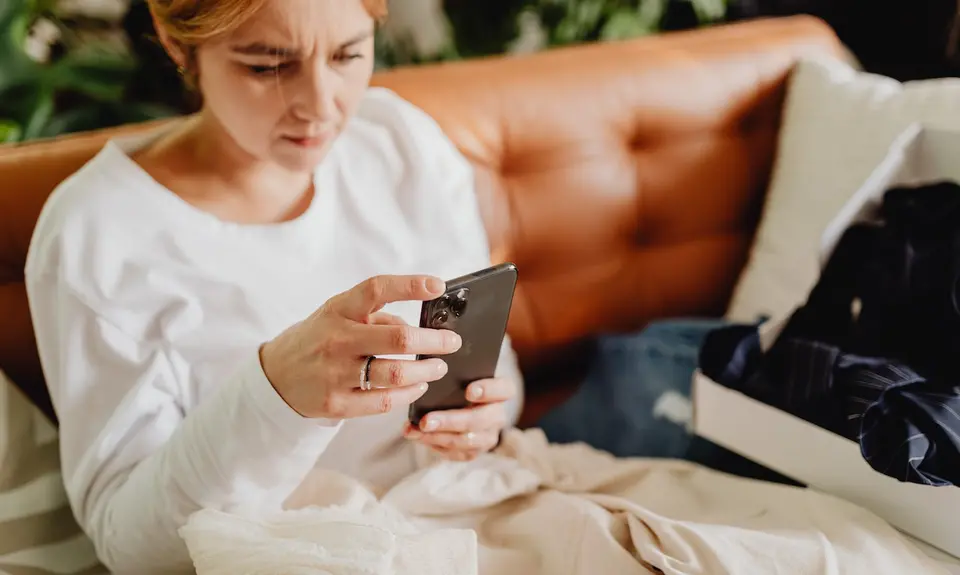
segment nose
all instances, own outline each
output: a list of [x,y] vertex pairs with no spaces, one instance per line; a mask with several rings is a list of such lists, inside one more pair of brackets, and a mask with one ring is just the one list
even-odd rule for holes
[[335,121],[337,114],[336,97],[337,89],[340,78],[326,64],[319,63],[304,66],[295,90],[296,94],[293,103],[292,111],[298,119],[311,122],[325,123]]

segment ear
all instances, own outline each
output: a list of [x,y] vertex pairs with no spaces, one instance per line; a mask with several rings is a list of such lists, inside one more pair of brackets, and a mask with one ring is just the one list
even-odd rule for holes
[[162,46],[174,63],[180,69],[184,69],[187,65],[187,57],[179,42],[172,38],[164,26],[161,25],[161,21],[157,14],[153,3],[147,2],[155,31]]

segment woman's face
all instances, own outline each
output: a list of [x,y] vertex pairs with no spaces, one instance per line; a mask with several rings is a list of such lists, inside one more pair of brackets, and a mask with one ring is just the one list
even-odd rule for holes
[[374,22],[360,0],[268,0],[266,6],[235,32],[199,47],[196,56],[198,84],[204,99],[205,112],[211,114],[240,148],[258,160],[274,162],[290,170],[301,171],[311,170],[318,164],[359,104],[372,74],[374,54]]

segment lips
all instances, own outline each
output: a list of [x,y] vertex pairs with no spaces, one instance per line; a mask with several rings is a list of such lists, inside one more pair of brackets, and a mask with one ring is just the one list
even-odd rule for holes
[[292,133],[282,136],[283,139],[297,147],[302,148],[315,148],[322,147],[333,137],[336,132],[333,125],[328,124],[312,130],[301,125],[302,131],[297,130]]
[[285,136],[284,139],[299,147],[308,148],[313,148],[322,146],[327,141],[328,137],[327,135],[320,135],[316,136],[298,137],[289,136]]

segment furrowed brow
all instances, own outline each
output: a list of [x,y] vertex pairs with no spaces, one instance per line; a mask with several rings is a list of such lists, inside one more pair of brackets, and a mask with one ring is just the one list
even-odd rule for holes
[[247,44],[249,45],[236,46],[232,48],[233,52],[240,54],[256,56],[269,56],[286,58],[296,56],[299,52],[293,49],[276,46],[268,45],[261,43]]

